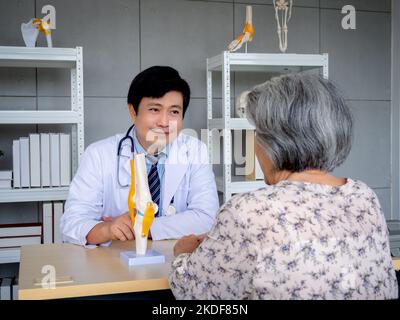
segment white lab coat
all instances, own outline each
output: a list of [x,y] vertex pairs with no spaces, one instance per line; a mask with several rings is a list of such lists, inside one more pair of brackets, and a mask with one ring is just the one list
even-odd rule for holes
[[[165,213],[173,196],[176,214],[169,216],[162,216],[155,219],[151,227],[151,232],[153,240],[176,239],[189,234],[201,234],[209,231],[214,222],[216,213],[219,206],[215,180],[212,168],[208,161],[206,145],[197,139],[181,133],[171,144],[168,157],[165,163],[165,173],[163,183],[163,200],[160,205]],[[83,154],[79,168],[71,183],[68,198],[65,205],[65,211],[61,219],[61,230],[63,241],[86,246],[86,237],[89,232],[96,224],[101,223],[102,217],[113,217],[118,216],[128,211],[127,203],[129,187],[121,188],[117,181],[117,150],[119,141],[125,135],[119,134],[89,145]],[[122,185],[130,184],[130,169],[129,160],[131,156],[130,143],[125,139],[121,152],[119,174]]]

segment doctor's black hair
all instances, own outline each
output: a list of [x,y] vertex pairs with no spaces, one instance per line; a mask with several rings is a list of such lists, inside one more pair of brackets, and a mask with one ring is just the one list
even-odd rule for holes
[[128,104],[132,104],[133,108],[137,114],[138,112],[139,105],[143,97],[159,98],[164,96],[167,93],[171,91],[176,91],[182,93],[183,99],[183,116],[184,116],[190,100],[190,89],[188,83],[180,77],[178,71],[171,67],[167,66],[153,66],[139,73],[133,80],[130,86],[127,99]]

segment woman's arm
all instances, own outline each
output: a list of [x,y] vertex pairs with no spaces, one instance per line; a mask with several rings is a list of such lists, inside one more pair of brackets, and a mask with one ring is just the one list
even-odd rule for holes
[[247,231],[247,225],[242,221],[241,210],[233,210],[229,201],[219,212],[214,226],[202,243],[191,253],[182,253],[173,261],[171,274],[169,279],[171,289],[177,299],[244,299],[250,296],[252,289],[252,274],[255,267],[256,261],[255,247],[250,239],[251,238]]

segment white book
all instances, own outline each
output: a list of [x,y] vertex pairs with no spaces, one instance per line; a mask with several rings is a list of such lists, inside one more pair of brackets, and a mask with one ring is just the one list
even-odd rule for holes
[[0,299],[3,300],[11,300],[11,287],[12,279],[8,278],[4,278],[1,280],[0,291]]
[[61,186],[67,186],[70,184],[71,170],[71,154],[70,135],[68,134],[60,133],[60,171],[61,169],[60,178],[60,182]]
[[[20,261],[20,248],[16,247],[18,248],[13,247],[15,248],[0,248],[0,264],[5,263],[19,263]],[[1,278],[0,281],[1,283]]]
[[21,186],[20,169],[21,171],[20,162],[20,147],[19,140],[13,140],[13,187],[16,188],[20,188]]
[[30,150],[30,186],[33,187],[39,187],[41,186],[40,177],[41,176],[40,171],[40,138],[39,134],[30,134],[29,136]]
[[41,244],[41,236],[30,236],[28,237],[16,237],[4,238],[0,238],[0,248],[17,247],[26,245],[30,245]]
[[50,135],[47,133],[41,133],[40,136],[40,160],[41,168],[40,166],[41,178],[41,185],[42,187],[46,187],[50,186]]
[[61,217],[63,213],[63,202],[53,202],[53,210],[54,222],[53,227],[54,237],[53,242],[56,243],[62,243],[62,239],[60,227]]
[[59,138],[59,134],[50,133],[50,174],[51,186],[54,187],[60,186],[60,159]]
[[0,189],[11,189],[12,187],[11,180],[0,180]]
[[30,168],[29,161],[30,163],[29,154],[29,138],[25,137],[21,137],[19,141],[20,143],[20,156],[21,176],[21,187],[30,187]]
[[43,216],[43,242],[44,244],[48,244],[53,243],[53,216],[52,203],[50,202],[43,202],[42,212]]
[[15,278],[13,283],[12,286],[12,300],[19,300],[18,292],[19,290],[19,285],[18,278]]
[[3,171],[5,170],[1,171],[0,172],[0,180],[12,180],[12,171],[10,170]]
[[14,225],[6,224],[0,225],[0,238],[3,237],[9,237],[30,236],[40,236],[42,233],[42,225],[39,223],[33,223],[31,224],[12,224]]

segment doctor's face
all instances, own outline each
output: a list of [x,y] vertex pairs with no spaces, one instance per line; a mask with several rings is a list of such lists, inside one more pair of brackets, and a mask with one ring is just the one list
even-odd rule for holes
[[172,142],[178,135],[182,129],[183,123],[183,97],[181,93],[176,91],[170,91],[160,98],[143,97],[139,105],[138,112],[136,113],[132,105],[128,105],[129,110],[133,123],[135,124],[137,137],[141,145],[150,153],[154,153],[163,149],[168,144]]

